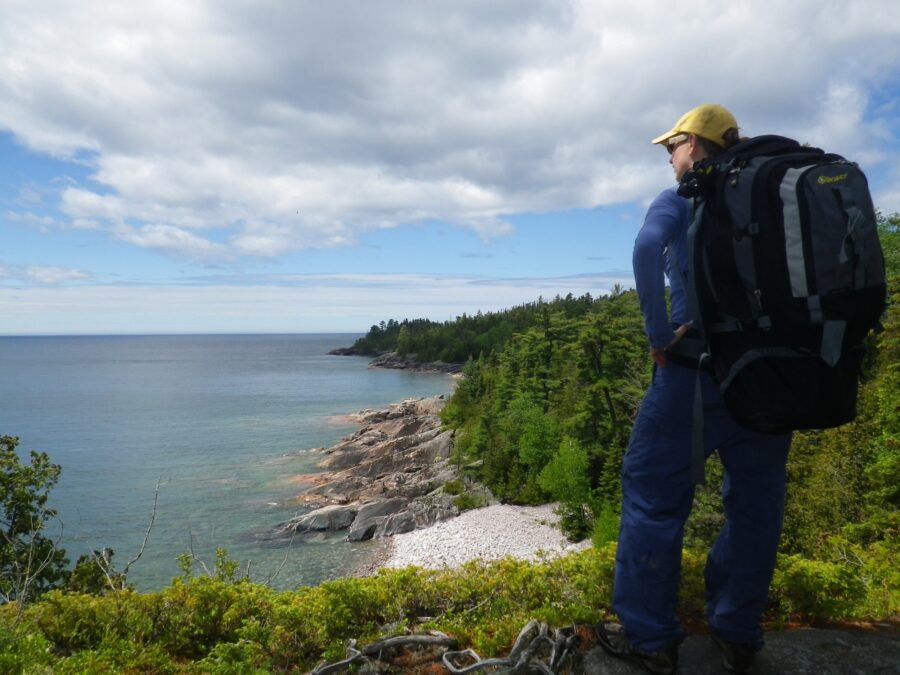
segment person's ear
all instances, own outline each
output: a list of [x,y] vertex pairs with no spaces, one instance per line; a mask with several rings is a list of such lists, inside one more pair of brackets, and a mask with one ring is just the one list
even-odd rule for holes
[[689,134],[688,143],[688,148],[689,156],[695,161],[702,159],[704,155],[704,151],[700,143],[698,135],[693,134]]

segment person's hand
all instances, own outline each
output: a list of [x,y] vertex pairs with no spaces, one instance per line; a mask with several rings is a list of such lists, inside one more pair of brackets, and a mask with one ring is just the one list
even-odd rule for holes
[[666,352],[664,348],[655,348],[651,347],[649,351],[652,359],[659,367],[666,367]]
[[650,348],[650,353],[651,357],[656,364],[661,367],[665,367],[667,363],[666,350],[677,344],[692,326],[692,323],[685,323],[678,327],[674,332],[674,336],[671,342],[664,348]]
[[667,345],[666,349],[669,349],[682,339],[683,336],[689,331],[692,326],[692,322],[688,322],[678,327],[674,332],[674,337],[672,341]]

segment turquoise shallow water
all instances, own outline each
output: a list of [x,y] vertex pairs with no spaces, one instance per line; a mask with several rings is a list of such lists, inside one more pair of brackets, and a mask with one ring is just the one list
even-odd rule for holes
[[372,552],[370,543],[350,544],[335,536],[286,544],[267,540],[265,534],[297,513],[290,500],[300,490],[289,478],[312,470],[317,457],[307,450],[331,444],[356,429],[341,416],[366,407],[380,407],[407,397],[448,393],[452,386],[449,376],[367,368],[366,358],[327,356],[330,349],[351,344],[356,335],[234,335],[224,336],[0,337],[0,364],[4,385],[0,390],[0,434],[19,436],[21,451],[44,450],[64,470],[50,501],[59,513],[63,543],[72,560],[91,548],[112,547],[120,567],[138,552],[152,513],[155,489],[159,482],[157,517],[143,555],[128,575],[141,591],[160,588],[179,573],[176,556],[191,549],[211,566],[216,546],[227,548],[231,557],[251,565],[252,577],[261,581],[280,569],[272,585],[282,589],[344,575]]

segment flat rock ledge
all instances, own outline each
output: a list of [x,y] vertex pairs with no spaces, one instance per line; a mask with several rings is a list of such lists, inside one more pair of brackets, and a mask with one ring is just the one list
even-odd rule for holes
[[[900,636],[893,626],[878,630],[815,629],[807,628],[765,632],[765,648],[756,657],[752,673],[759,675],[853,675],[900,674]],[[693,675],[718,675],[725,672],[721,665],[721,654],[707,635],[694,635],[688,637],[680,649],[678,673],[689,673]],[[584,655],[583,672],[587,675],[629,675],[645,672],[633,664],[608,656],[598,644]]]
[[316,466],[324,472],[300,478],[314,485],[298,497],[298,502],[309,511],[277,526],[275,537],[291,537],[308,533],[346,531],[348,540],[357,541],[387,537],[424,528],[459,514],[452,495],[445,492],[444,484],[457,478],[458,472],[449,460],[452,447],[453,430],[442,431],[439,413],[447,401],[441,396],[408,399],[381,410],[363,410],[350,417],[363,427],[330,448],[315,450],[324,456]]

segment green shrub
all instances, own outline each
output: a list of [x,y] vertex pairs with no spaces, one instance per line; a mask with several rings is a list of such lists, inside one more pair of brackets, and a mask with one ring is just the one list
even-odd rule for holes
[[455,497],[453,501],[454,505],[461,511],[464,511],[482,507],[487,505],[487,499],[482,495],[469,492],[465,492]]
[[[321,585],[282,592],[247,581],[228,581],[207,576],[191,579],[179,578],[160,592],[141,594],[126,589],[100,596],[52,591],[20,615],[13,606],[0,606],[0,672],[21,673],[231,673],[308,672],[318,661],[343,659],[349,638],[364,644],[408,630],[440,630],[457,637],[462,647],[471,647],[486,657],[506,652],[526,621],[534,618],[553,626],[594,623],[610,616],[615,559],[615,543],[559,557],[530,562],[510,558],[490,563],[474,561],[456,569],[434,571],[413,567],[400,570],[384,570],[369,578],[336,580]],[[883,618],[897,615],[900,605],[895,543],[886,539],[866,548],[845,539],[830,542],[833,561],[809,561],[797,555],[781,555],[772,588],[774,617],[817,621],[853,618]],[[679,613],[687,625],[696,625],[704,616],[703,569],[706,551],[684,551]]]
[[464,488],[463,481],[459,479],[448,481],[444,484],[443,489],[446,494],[455,495],[459,495],[464,492]]
[[596,518],[593,525],[593,529],[591,537],[593,545],[598,548],[602,548],[611,543],[617,542],[620,522],[620,515],[609,505],[604,503],[601,508],[600,512]]
[[779,562],[772,583],[772,593],[777,598],[778,606],[788,616],[815,621],[826,621],[856,616],[860,601],[865,597],[865,586],[856,566],[813,560],[807,560],[798,555],[784,555],[779,557]]
[[16,601],[18,607],[23,608],[28,602],[65,581],[68,561],[64,550],[57,547],[53,537],[47,535],[48,529],[57,518],[56,510],[48,506],[49,493],[59,480],[61,466],[51,463],[47,453],[30,451],[28,463],[22,461],[17,453],[18,437],[0,435],[0,602]]
[[30,632],[25,630],[20,626],[13,627],[12,623],[7,623],[5,619],[0,619],[0,673],[17,673],[24,672],[27,666],[31,672],[52,672],[50,666],[55,660],[51,652],[52,645],[45,636],[38,632]]

